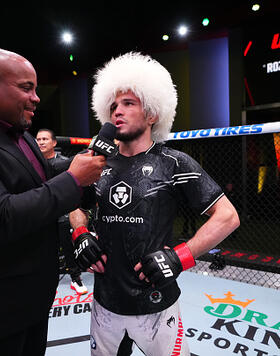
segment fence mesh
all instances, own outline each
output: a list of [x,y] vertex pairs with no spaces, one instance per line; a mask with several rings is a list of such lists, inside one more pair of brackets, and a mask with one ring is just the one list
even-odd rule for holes
[[[238,211],[241,223],[240,227],[214,249],[199,258],[193,272],[207,274],[273,288],[280,289],[280,184],[279,180],[280,166],[280,133],[269,133],[269,134],[227,137],[218,137],[203,139],[168,141],[166,145],[187,153],[199,162],[202,167],[208,172],[223,189],[226,195]],[[174,225],[174,236],[179,242],[188,240],[207,219],[193,211],[181,201]],[[58,138],[58,145],[63,155],[70,156],[84,149],[86,145],[71,145]]]

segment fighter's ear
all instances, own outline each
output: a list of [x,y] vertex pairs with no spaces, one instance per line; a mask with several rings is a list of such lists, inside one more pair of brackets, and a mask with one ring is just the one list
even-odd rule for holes
[[154,125],[158,120],[158,116],[148,116],[148,120],[151,125]]

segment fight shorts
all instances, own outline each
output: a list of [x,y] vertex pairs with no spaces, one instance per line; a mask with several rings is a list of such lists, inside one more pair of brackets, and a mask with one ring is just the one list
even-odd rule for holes
[[104,308],[95,300],[93,302],[91,317],[91,329],[90,334],[91,356],[116,356],[118,351],[119,346],[127,330],[128,335],[145,355],[154,356],[189,356],[190,354],[180,315],[179,305],[178,301],[162,312],[152,314],[140,315],[121,315],[113,313]]

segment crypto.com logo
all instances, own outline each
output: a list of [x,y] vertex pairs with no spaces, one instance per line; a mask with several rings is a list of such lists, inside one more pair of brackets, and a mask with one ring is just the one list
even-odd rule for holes
[[129,185],[122,181],[115,185],[110,188],[109,199],[110,203],[111,203],[119,209],[121,209],[130,204],[132,200],[132,189]]

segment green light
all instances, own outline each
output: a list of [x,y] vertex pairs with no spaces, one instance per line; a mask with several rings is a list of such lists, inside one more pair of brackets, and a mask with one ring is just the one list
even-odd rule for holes
[[74,61],[72,60],[74,59],[72,54],[71,53],[69,57],[70,61]]
[[210,22],[208,18],[204,18],[202,21],[203,26],[208,26],[209,22]]

